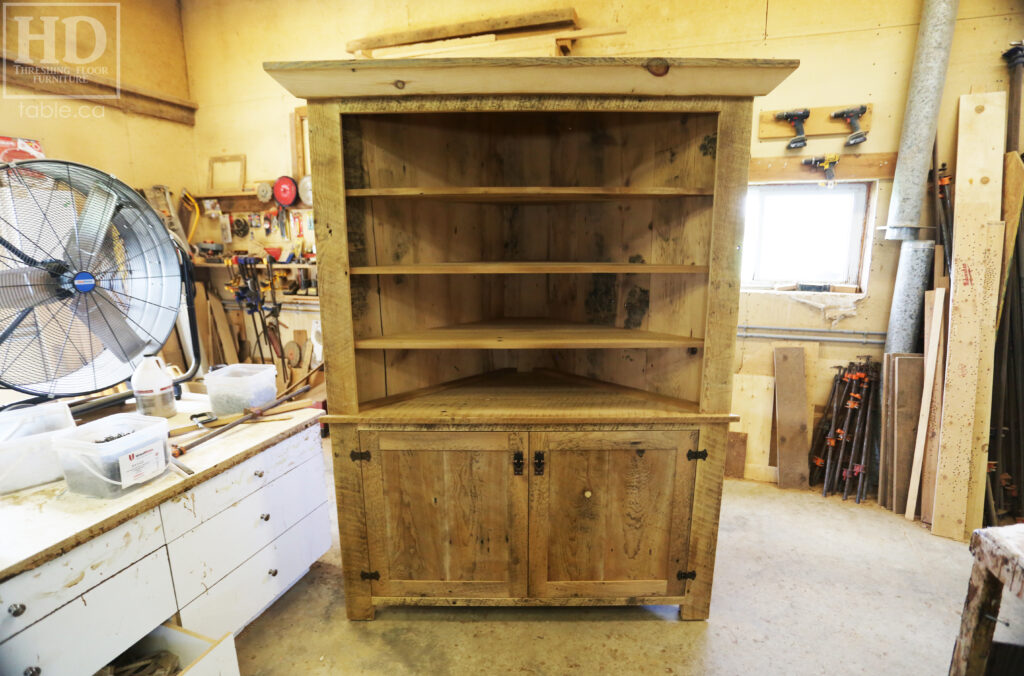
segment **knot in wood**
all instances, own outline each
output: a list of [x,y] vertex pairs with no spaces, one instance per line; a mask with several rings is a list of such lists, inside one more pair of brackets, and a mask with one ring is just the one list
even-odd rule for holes
[[397,79],[393,82],[393,86],[394,86],[398,89],[404,89],[406,84],[404,80]]
[[652,58],[646,62],[645,67],[651,74],[657,77],[662,77],[668,73],[670,68],[669,64],[665,58]]

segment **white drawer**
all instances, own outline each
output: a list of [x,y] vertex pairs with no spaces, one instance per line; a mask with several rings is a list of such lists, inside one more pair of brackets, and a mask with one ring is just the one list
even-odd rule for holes
[[227,632],[218,641],[171,624],[165,624],[159,626],[135,644],[125,656],[125,659],[138,658],[162,650],[166,650],[178,656],[181,668],[178,676],[239,676],[239,670],[233,635]]
[[0,584],[0,642],[25,629],[51,612],[165,544],[159,512],[154,508],[38,567],[18,575]]
[[329,509],[331,503],[325,502],[278,538],[180,611],[182,626],[205,635],[220,635],[226,632],[237,633],[268,606],[272,601],[289,588],[329,549],[331,543]]
[[169,556],[179,607],[187,604],[269,543],[326,499],[325,479],[322,455],[318,454],[301,465],[168,544]]
[[165,547],[161,548],[112,577],[0,645],[0,673],[21,675],[29,668],[37,667],[44,676],[56,675],[92,674],[176,612],[175,602]]
[[314,454],[322,454],[322,449],[319,426],[314,425],[191,489],[163,503],[160,507],[166,541],[170,542],[300,464]]

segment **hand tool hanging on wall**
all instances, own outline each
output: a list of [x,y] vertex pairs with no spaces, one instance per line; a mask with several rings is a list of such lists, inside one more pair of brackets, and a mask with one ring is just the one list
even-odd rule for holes
[[787,149],[798,149],[806,146],[807,141],[804,127],[804,123],[808,118],[810,114],[810,110],[806,108],[790,111],[777,113],[775,119],[788,122],[794,129],[795,135],[787,144]]
[[835,180],[835,167],[839,162],[840,156],[834,153],[818,157],[806,158],[802,160],[802,165],[808,166],[824,171],[825,180],[825,184],[828,188],[834,186]]
[[853,146],[867,141],[867,132],[861,129],[859,121],[861,117],[867,112],[867,106],[862,105],[834,112],[829,116],[833,119],[844,119],[850,127],[851,132],[847,137],[845,144],[847,146]]

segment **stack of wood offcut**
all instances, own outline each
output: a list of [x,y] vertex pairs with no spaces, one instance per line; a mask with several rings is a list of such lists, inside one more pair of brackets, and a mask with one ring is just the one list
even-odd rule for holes
[[483,17],[446,24],[417,27],[358,38],[347,43],[346,49],[358,58],[373,59],[472,57],[550,57],[571,55],[576,41],[580,39],[623,34],[625,30],[605,28],[580,29],[577,14],[573,8],[559,8],[495,17]]

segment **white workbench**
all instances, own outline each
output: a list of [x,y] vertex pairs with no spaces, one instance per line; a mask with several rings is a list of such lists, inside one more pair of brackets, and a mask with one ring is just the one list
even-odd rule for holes
[[[275,416],[271,421],[241,425],[178,459],[195,473],[186,477],[172,471],[118,499],[104,500],[69,493],[63,480],[0,497],[0,674],[91,674],[144,636],[151,645],[192,641],[180,651],[208,656],[223,674],[222,662],[234,662],[233,636],[295,582],[331,545],[328,492],[318,423],[319,410],[303,409]],[[188,424],[188,414],[209,408],[203,398],[179,403],[179,413],[170,426]],[[172,631],[160,624],[177,615],[185,631]]]

